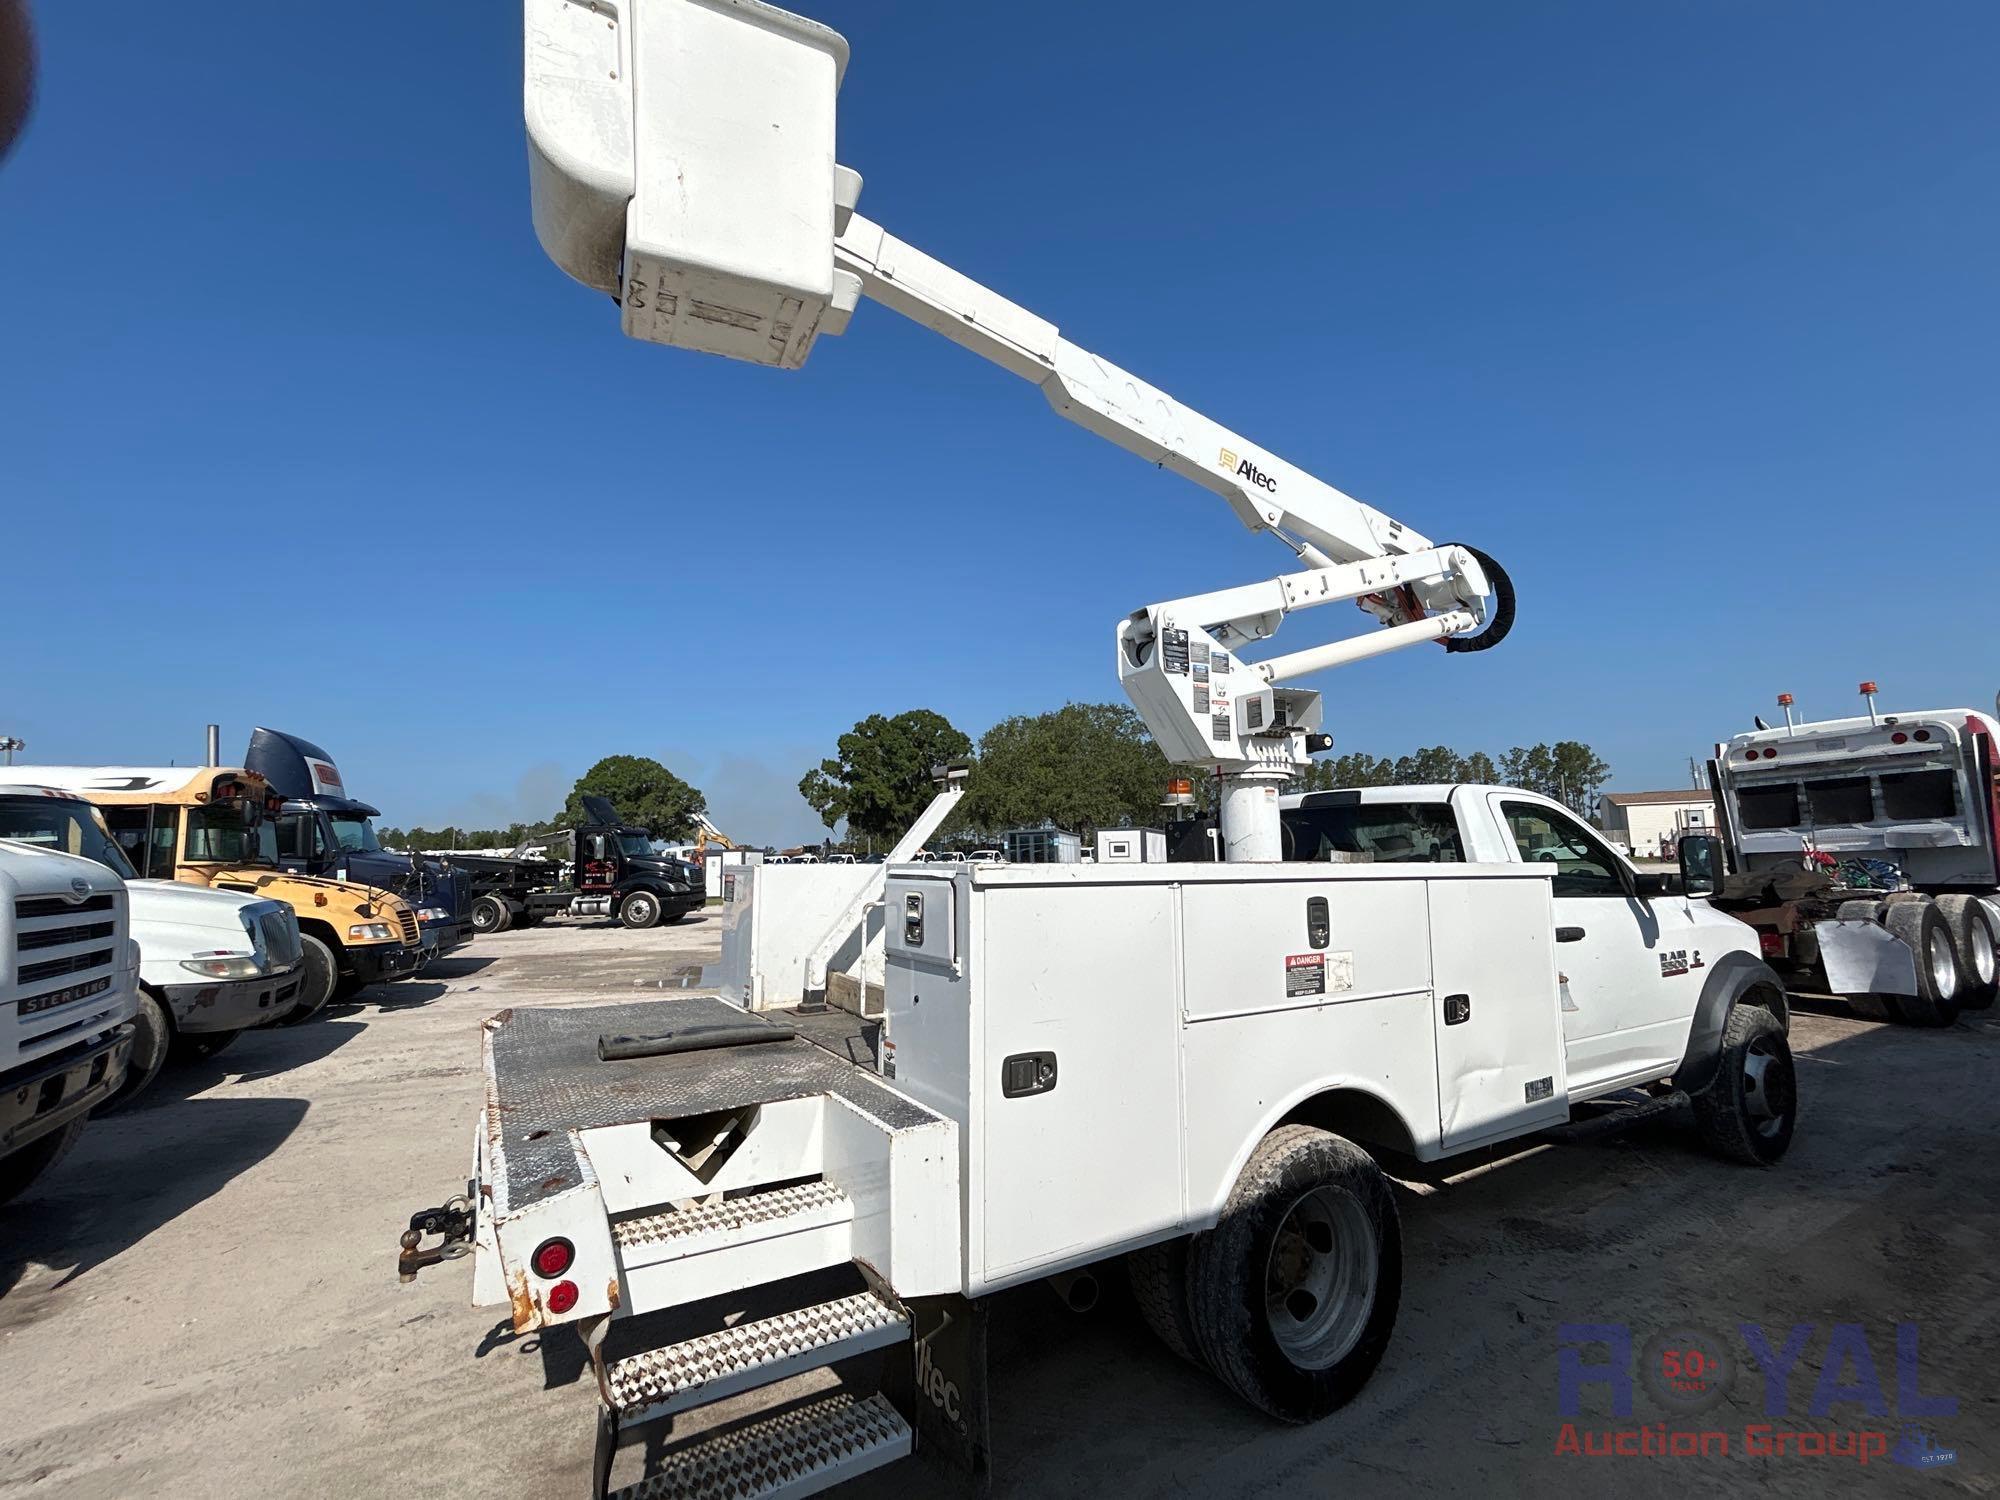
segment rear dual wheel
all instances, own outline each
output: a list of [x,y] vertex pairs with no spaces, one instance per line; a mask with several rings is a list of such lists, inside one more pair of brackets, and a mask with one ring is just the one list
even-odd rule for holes
[[492,895],[482,895],[474,900],[471,915],[476,934],[485,935],[506,931],[511,924],[511,912],[505,902]]
[[1303,1124],[1274,1129],[1252,1152],[1214,1229],[1130,1256],[1129,1267],[1143,1313],[1172,1351],[1207,1367],[1243,1401],[1283,1421],[1314,1421],[1348,1402],[1370,1376],[1386,1350],[1400,1299],[1400,1228],[1389,1184],[1367,1153],[1340,1137]]
[[1915,958],[1916,994],[1888,996],[1887,1004],[1907,1024],[1933,1028],[1949,1026],[1957,1019],[1965,986],[1956,942],[1939,903],[1923,900],[1890,902],[1883,911],[1882,926],[1909,947]]
[[1991,909],[1981,899],[1968,895],[1948,895],[1937,898],[1936,908],[1952,936],[1960,967],[1959,1009],[1966,1012],[1989,1008],[2000,993],[2000,935]]

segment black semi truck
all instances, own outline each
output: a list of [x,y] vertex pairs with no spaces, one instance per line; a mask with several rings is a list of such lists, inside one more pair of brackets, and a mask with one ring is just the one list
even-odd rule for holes
[[[478,933],[492,933],[558,916],[614,917],[628,928],[641,929],[681,920],[706,903],[702,871],[691,863],[655,853],[647,831],[624,824],[613,805],[603,797],[582,796],[587,823],[535,838],[506,856],[451,855],[451,867],[470,877],[472,888],[471,918]],[[526,850],[537,845],[548,848],[547,857],[529,857]]]

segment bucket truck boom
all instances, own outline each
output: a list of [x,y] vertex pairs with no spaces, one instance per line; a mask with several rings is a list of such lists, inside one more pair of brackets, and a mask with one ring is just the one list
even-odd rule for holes
[[[1306,568],[1260,584],[1146,606],[1118,626],[1120,682],[1170,760],[1212,767],[1223,776],[1223,834],[1229,859],[1278,859],[1277,786],[1324,745],[1319,693],[1276,684],[1335,665],[1434,640],[1460,652],[1495,646],[1512,625],[1512,584],[1485,553],[1433,542],[1063,337],[1058,328],[857,214],[861,175],[834,161],[835,98],[848,57],[844,39],[821,25],[753,0],[717,7],[643,0],[618,12],[573,0],[526,0],[526,91],[534,220],[545,250],[574,278],[619,300],[625,333],[640,339],[796,370],[823,334],[841,334],[866,296],[1036,385],[1060,415],[1222,496],[1245,526],[1283,539]],[[1301,608],[1354,599],[1386,628],[1377,634],[1247,663],[1237,654]]]

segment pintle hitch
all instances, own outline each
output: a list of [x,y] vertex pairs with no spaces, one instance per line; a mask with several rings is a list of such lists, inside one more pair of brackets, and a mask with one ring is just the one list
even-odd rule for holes
[[[446,1260],[461,1258],[470,1252],[475,1228],[475,1209],[470,1194],[453,1197],[441,1206],[420,1211],[411,1216],[408,1229],[401,1234],[398,1261],[399,1281],[406,1283],[414,1281],[420,1268]],[[424,1241],[427,1236],[437,1236],[437,1243],[425,1249]]]

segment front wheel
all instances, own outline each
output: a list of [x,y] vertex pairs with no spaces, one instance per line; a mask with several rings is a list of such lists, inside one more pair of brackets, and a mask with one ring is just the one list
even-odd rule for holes
[[64,1158],[74,1146],[84,1127],[86,1117],[80,1116],[17,1151],[0,1158],[0,1206],[13,1199]]
[[1388,1182],[1370,1156],[1348,1140],[1303,1124],[1274,1129],[1250,1156],[1215,1228],[1194,1236],[1188,1251],[1188,1313],[1198,1352],[1211,1370],[1244,1401],[1284,1422],[1315,1421],[1348,1402],[1366,1382],[1386,1351],[1400,1301],[1400,1224]]
[[174,1041],[174,1033],[165,1007],[156,995],[142,988],[133,1022],[134,1032],[125,1076],[117,1092],[94,1110],[95,1114],[108,1115],[128,1106],[151,1085],[165,1064]]
[[1704,1144],[1717,1155],[1750,1165],[1767,1166],[1777,1162],[1790,1146],[1796,1126],[1797,1096],[1794,1064],[1783,1025],[1770,1011],[1746,1002],[1735,1005],[1725,1026],[1717,1075],[1692,1101],[1697,1127]]
[[647,929],[659,924],[662,912],[661,905],[657,897],[646,891],[634,891],[626,896],[620,906],[618,915],[625,928],[637,930]]
[[294,1025],[306,1021],[321,1011],[332,997],[339,978],[338,964],[333,951],[325,942],[311,934],[302,934],[302,960],[298,995],[294,1007],[276,1021],[276,1025]]

